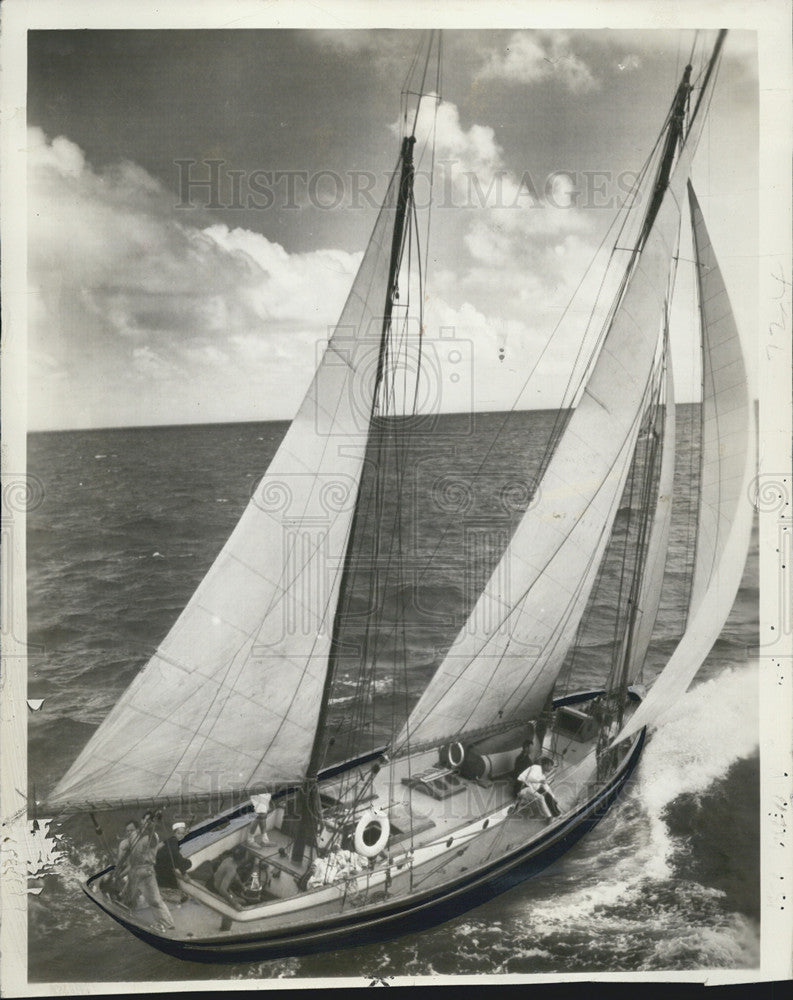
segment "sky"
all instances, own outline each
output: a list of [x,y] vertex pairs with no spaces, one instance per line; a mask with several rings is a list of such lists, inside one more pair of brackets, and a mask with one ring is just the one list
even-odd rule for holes
[[[411,31],[268,30],[30,31],[28,37],[29,426],[32,430],[291,418],[300,402],[357,270],[398,152],[400,92],[422,35]],[[426,349],[438,367],[438,408],[447,411],[557,405],[581,337],[594,271],[567,313],[563,312],[657,136],[692,44],[699,67],[715,33],[659,31],[498,31],[445,31],[435,134],[435,166],[425,307]],[[756,323],[758,88],[754,33],[730,32],[693,176],[745,342],[752,354]],[[688,335],[693,299],[684,238],[680,251],[678,399],[693,398],[698,380]],[[417,199],[425,204],[431,160],[426,152],[418,163]],[[419,126],[425,133],[437,105],[427,102]],[[463,378],[450,379],[451,356],[462,359]],[[536,362],[540,362],[526,392],[518,396]]]

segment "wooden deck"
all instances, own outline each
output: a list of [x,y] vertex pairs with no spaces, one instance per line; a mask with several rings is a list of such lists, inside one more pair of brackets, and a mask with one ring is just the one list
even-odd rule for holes
[[[159,935],[178,942],[247,934],[266,934],[334,918],[348,911],[375,908],[385,899],[412,898],[469,875],[564,824],[566,815],[593,794],[597,787],[593,741],[581,742],[571,739],[560,747],[551,781],[564,814],[552,822],[537,813],[515,812],[512,779],[474,780],[459,778],[440,766],[437,749],[389,762],[382,762],[374,775],[371,764],[320,785],[327,824],[334,829],[334,801],[342,803],[335,816],[347,813],[344,825],[349,830],[363,813],[374,808],[389,818],[392,833],[386,853],[353,878],[306,890],[301,882],[312,860],[308,853],[301,863],[291,860],[292,837],[278,828],[269,831],[269,843],[259,846],[246,841],[251,813],[232,819],[220,829],[207,831],[183,844],[183,853],[192,860],[194,872],[203,861],[215,861],[242,842],[253,857],[265,862],[270,878],[265,892],[251,905],[232,905],[188,875],[179,882],[187,897],[184,901],[166,901],[176,927]],[[131,912],[103,897],[98,887],[90,889],[106,909],[124,921],[145,929],[154,926],[154,914],[145,906]],[[351,789],[357,789],[358,800],[354,810],[349,811]],[[434,781],[449,792],[436,798]]]

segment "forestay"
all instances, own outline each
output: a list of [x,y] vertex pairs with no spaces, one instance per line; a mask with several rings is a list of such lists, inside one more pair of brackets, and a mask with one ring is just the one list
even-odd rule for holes
[[297,781],[304,776],[313,741],[326,671],[340,577],[367,442],[393,232],[398,171],[393,176],[369,244],[345,306],[300,409],[234,531],[159,649],[122,697],[50,797],[54,805],[192,794]]
[[739,586],[749,546],[753,509],[750,498],[750,482],[755,473],[756,457],[753,404],[749,395],[741,344],[726,289],[693,187],[688,186],[698,275],[700,314],[703,349],[703,409],[700,510],[698,517],[698,535],[688,625],[681,640],[647,698],[616,738],[622,740],[660,717],[671,708],[687,688],[722,629],[734,601]]

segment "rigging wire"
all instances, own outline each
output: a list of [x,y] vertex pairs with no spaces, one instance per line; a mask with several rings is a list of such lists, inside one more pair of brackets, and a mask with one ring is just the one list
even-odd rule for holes
[[423,72],[414,115],[411,135],[415,135],[422,98],[425,93],[425,87],[427,74],[431,55],[433,39],[436,31],[433,28],[430,32]]
[[[516,608],[524,601],[537,579],[541,578],[548,565],[547,563],[539,572],[535,578],[534,583],[530,584],[526,590],[513,603],[508,612],[503,616],[499,620],[496,624],[495,628],[491,630],[490,636],[485,639],[482,645],[476,652],[469,656],[465,665],[457,668],[457,673],[444,692],[441,693],[432,707],[425,711],[425,716],[436,707],[439,702],[457,682],[464,677],[468,668],[477,658],[481,653],[492,635],[495,635],[498,630],[504,627]],[[629,439],[631,435],[635,431],[639,414],[643,411],[644,407],[640,407],[639,413],[625,433],[623,441],[623,446]],[[576,596],[583,585],[585,573],[568,602],[567,609],[568,615],[574,606]],[[648,375],[647,383],[643,394],[645,397],[651,384],[652,370]],[[618,461],[620,452],[615,457],[608,471],[612,470]],[[586,510],[594,502],[594,496],[587,505]],[[549,556],[549,563],[553,558],[557,550]],[[517,684],[512,693],[507,700],[518,690]],[[546,646],[542,653],[546,652],[548,647]],[[556,643],[559,641],[559,636],[557,635]],[[606,531],[604,527],[601,531]],[[614,502],[618,500],[617,496]]]
[[[396,376],[404,353],[403,374],[403,417],[407,415],[407,375],[409,364],[409,318],[411,301],[413,257],[418,257],[420,329],[423,324],[423,281],[417,209],[412,189],[408,193],[407,224],[397,258],[404,262],[394,282],[394,295],[398,294],[400,275],[406,270],[406,294],[399,307],[404,313],[403,322],[393,319],[386,338],[387,374],[378,406],[378,446],[375,464],[378,474],[380,499],[374,504],[375,524],[382,523],[386,485],[384,479],[389,463],[389,425],[397,416]],[[385,568],[380,567],[379,546],[375,546],[370,573],[370,598],[367,604],[367,620],[364,624],[364,644],[361,656],[362,666],[356,686],[355,705],[371,705],[368,721],[373,736],[377,723],[373,695],[381,629],[371,629],[372,611],[382,603],[392,568],[393,554],[399,534],[398,523],[394,522]],[[421,101],[424,94],[435,32],[430,32],[422,75],[421,87],[413,121],[413,134],[416,128]],[[404,96],[415,93],[410,86],[410,80],[415,73],[421,51],[419,47],[411,65],[403,92]],[[396,494],[399,499],[403,492],[405,475],[404,468],[398,469]],[[406,442],[393,441],[398,467],[400,454],[403,461]],[[379,593],[375,594],[375,575],[382,576],[378,586]],[[401,505],[397,503],[396,519],[401,522]],[[440,80],[440,65],[436,71],[436,87]],[[417,386],[420,373],[420,357],[417,366]],[[394,434],[398,434],[400,427],[393,423]],[[438,56],[440,60],[440,39],[438,39]],[[415,392],[412,410],[416,407]],[[436,121],[438,101],[436,97]],[[369,503],[368,514],[373,506]],[[407,107],[404,113],[407,121]],[[354,724],[349,731],[354,732]]]
[[[568,303],[517,394],[512,406],[505,413],[494,433],[487,449],[473,474],[479,476],[489,460],[496,441],[503,432],[511,415],[516,409],[517,405],[550,345],[558,332],[571,306],[593,266],[596,258],[608,240],[622,212],[630,212],[637,197],[640,180],[645,176],[650,161],[659,145],[662,131],[653,149],[645,162],[636,183],[621,205],[603,237],[596,252],[578,283]],[[540,465],[540,472],[536,478],[541,477],[560,438],[563,428],[557,417]],[[451,526],[451,520],[439,535],[437,542],[416,582],[423,580]],[[581,376],[575,390],[570,394],[572,375],[569,379],[563,399],[568,398],[572,402],[586,374],[586,370]],[[602,289],[606,279],[604,274],[600,289]],[[618,232],[622,232],[624,220]],[[597,297],[593,311],[598,301]]]
[[[623,280],[623,287],[621,290],[622,293],[627,282],[629,273],[630,265],[628,269],[627,267]],[[634,263],[638,252],[634,247],[633,253],[633,257]],[[623,222],[623,226],[621,227],[621,231],[624,230],[627,223],[627,217]],[[672,115],[672,111],[677,104],[677,101],[675,101],[673,107],[670,111],[668,117]],[[656,143],[656,147],[659,147],[661,136],[663,135],[663,131]],[[615,300],[615,303],[620,300],[620,295],[618,295]],[[622,595],[622,589],[623,585],[621,582],[621,597]],[[606,324],[604,324],[604,328],[607,328]],[[435,550],[437,553],[437,545]],[[609,324],[611,321],[609,319]],[[488,452],[489,455],[490,448]],[[492,442],[491,447],[492,449]]]
[[[647,175],[654,157],[660,146],[664,132],[671,118],[672,111],[670,107],[664,125],[651,151],[647,157],[633,186],[615,215],[601,241],[597,251],[584,273],[550,336],[511,407],[504,415],[474,473],[479,476],[489,459],[495,444],[550,344],[558,331],[577,294],[594,264],[597,255],[603,247],[622,216],[615,242],[619,243],[619,238],[626,230],[629,214],[637,199],[639,190]],[[452,526],[454,520],[450,519],[439,534],[434,548],[424,566],[417,575],[416,585],[421,583],[429,571],[442,543]],[[551,436],[556,438],[552,448],[547,444],[540,467],[544,471],[563,430],[557,414]],[[574,399],[586,374],[586,369],[580,376],[577,387],[570,393],[570,402]],[[606,280],[604,273],[593,309],[593,313]],[[604,338],[608,328],[609,319],[601,331],[600,342]],[[569,393],[572,379],[571,373],[565,393]],[[614,247],[609,258],[610,265],[614,254]]]

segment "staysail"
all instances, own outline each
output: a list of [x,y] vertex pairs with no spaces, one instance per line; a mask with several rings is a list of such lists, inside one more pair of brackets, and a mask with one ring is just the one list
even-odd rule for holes
[[[658,174],[639,247],[635,252],[628,278],[583,394],[550,460],[534,501],[522,518],[504,555],[468,619],[395,741],[395,747],[443,739],[537,716],[550,694],[584,611],[609,534],[634,451],[641,415],[649,400],[650,378],[665,322],[669,274],[679,231],[682,204],[691,164],[704,119],[694,113],[670,178]],[[681,129],[688,93],[688,70],[673,102],[673,125]],[[709,86],[722,35],[704,78],[698,108]],[[661,169],[670,170],[674,146],[666,145]]]
[[392,243],[400,168],[398,163],[350,293],[303,403],[234,531],[161,646],[108,715],[47,802],[54,806],[208,794],[219,789],[252,788],[297,781],[304,777],[312,749],[328,663],[340,577],[368,437]]
[[735,599],[749,547],[753,510],[750,498],[750,485],[756,465],[753,403],[750,399],[741,344],[725,285],[692,185],[688,189],[698,275],[699,305],[703,352],[703,402],[700,504],[697,528],[697,545],[687,630],[648,696],[616,738],[621,741],[662,716],[685,691],[719,635]]
[[675,441],[676,427],[673,376],[667,343],[665,377],[666,381],[665,392],[661,463],[658,481],[656,505],[651,527],[636,611],[636,620],[628,653],[626,680],[627,685],[634,683],[646,656],[659,608],[664,572],[666,564],[671,517],[675,456]]

